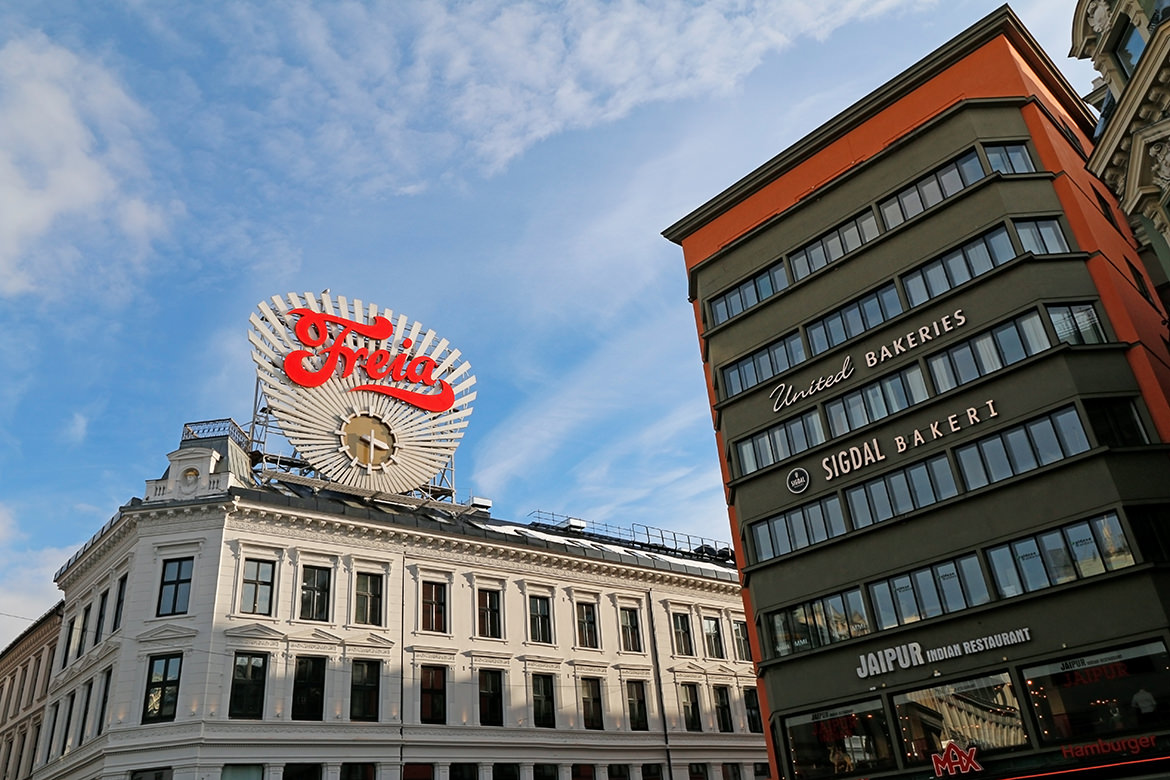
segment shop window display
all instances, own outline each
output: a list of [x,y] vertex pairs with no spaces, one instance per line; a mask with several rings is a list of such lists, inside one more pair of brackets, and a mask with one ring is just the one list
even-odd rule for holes
[[1049,743],[1097,739],[1116,734],[1159,730],[1170,727],[1170,657],[1163,642],[1155,641],[1117,650],[1064,659],[1051,664],[1024,669],[1030,700],[1040,726],[1039,735],[1042,742]]
[[794,775],[805,780],[816,780],[820,778],[863,775],[895,769],[895,760],[887,720],[880,700],[875,699],[856,703],[850,706],[821,711],[786,719],[785,724]]
[[963,749],[978,748],[981,753],[1027,745],[1027,739],[1013,686],[1008,675],[1002,673],[981,678],[922,689],[895,696],[894,703],[901,734],[903,752],[907,764],[929,764],[932,755],[942,753],[951,742]]

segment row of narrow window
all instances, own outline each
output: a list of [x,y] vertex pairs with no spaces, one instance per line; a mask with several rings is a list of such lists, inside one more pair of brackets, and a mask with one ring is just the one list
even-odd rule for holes
[[803,652],[883,630],[968,609],[990,602],[994,598],[1005,599],[1131,566],[1135,563],[1129,542],[1115,513],[1111,512],[988,548],[982,556],[991,574],[990,585],[980,555],[971,553],[763,615],[765,656],[775,658]]
[[[847,303],[804,327],[809,347],[806,351],[799,328],[722,368],[720,372],[723,397],[730,398],[764,382],[813,356],[820,354],[876,328],[902,313],[1013,260],[1018,256],[1006,227],[1002,225],[902,275],[900,279],[906,303],[899,296],[897,285],[892,281],[876,290]],[[1040,255],[1067,253],[1069,248],[1058,221],[1054,219],[1017,220],[1013,223],[1022,251]]]
[[[490,780],[521,780],[521,764],[508,762],[478,763],[454,762],[438,765],[429,763],[407,762],[401,765],[401,780],[435,780],[441,774],[437,766],[442,766],[447,780],[482,780],[481,768],[490,770]],[[598,766],[604,767],[610,780],[631,780],[632,766],[637,768],[643,780],[662,780],[664,775],[661,763],[625,764],[578,764],[534,763],[531,768],[532,780],[560,780],[560,766],[567,766],[571,780],[594,780]],[[744,780],[741,766],[736,763],[716,764],[718,774],[713,774],[706,762],[690,762],[687,767],[687,780]],[[325,780],[325,766],[319,763],[290,763],[281,766],[281,776],[286,780]],[[265,780],[265,764],[226,764],[221,769],[222,780]],[[376,780],[377,764],[368,762],[345,762],[340,765],[339,780]],[[169,767],[130,771],[129,780],[173,780],[173,769]],[[754,762],[751,771],[754,779],[769,778],[770,766],[765,762]]]
[[[824,410],[828,423],[827,429],[817,408],[735,442],[733,446],[740,475],[745,476],[799,454],[828,440],[860,429],[933,397],[918,363],[825,402]],[[1051,344],[1039,314],[1032,310],[925,358],[936,396],[1049,349]],[[1049,305],[1048,313],[1059,341],[1073,344],[1102,343],[1106,340],[1092,304]]]
[[[1076,409],[1071,405],[956,448],[953,455],[961,482],[957,481],[949,457],[943,453],[849,486],[842,496],[833,494],[790,509],[747,526],[749,565],[774,559],[855,531],[925,508],[958,495],[962,490],[971,491],[1085,452],[1091,447]],[[1145,433],[1129,399],[1086,399],[1085,403],[1094,432],[1102,446],[1125,446],[1145,443]]]
[[[983,179],[986,174],[975,150],[970,150],[955,160],[928,174],[877,204],[877,211],[881,216],[881,225],[872,211],[866,211],[833,228],[821,236],[789,253],[787,264],[781,260],[730,290],[710,299],[709,308],[713,326],[721,324],[788,288],[791,282],[799,281],[878,237],[885,230],[890,230]],[[1009,174],[1029,173],[1035,170],[1026,146],[1022,143],[984,145],[991,171]]]
[[[106,589],[99,595],[97,613],[92,628],[90,623],[93,607],[92,603],[84,605],[78,622],[77,616],[71,617],[66,623],[62,640],[61,668],[65,668],[71,661],[81,657],[89,648],[96,647],[106,635],[106,624],[109,617],[109,634],[116,632],[121,628],[126,596],[128,575],[123,573],[116,584],[112,614],[108,614],[110,606],[110,590]],[[164,607],[170,608],[181,601],[185,608],[187,592],[175,589],[175,569],[164,569],[162,585],[159,596],[159,614],[171,614],[162,612]]]

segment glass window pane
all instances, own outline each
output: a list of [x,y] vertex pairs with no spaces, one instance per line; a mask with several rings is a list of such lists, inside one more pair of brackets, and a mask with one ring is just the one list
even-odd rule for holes
[[816,544],[825,541],[828,537],[828,532],[823,514],[819,504],[811,504],[805,508],[805,515],[811,544]]
[[1012,476],[1013,472],[1009,461],[1003,441],[999,436],[979,442],[979,447],[984,459],[989,477],[991,482],[997,482]]
[[744,309],[746,309],[756,305],[758,302],[754,280],[749,280],[739,287],[739,293],[742,300]]
[[842,595],[833,595],[823,599],[823,608],[830,641],[835,642],[850,638],[849,623],[844,601]]
[[970,445],[954,450],[964,482],[969,491],[987,485],[989,481],[976,445]]
[[907,408],[910,404],[910,400],[907,396],[903,382],[901,381],[902,375],[897,375],[892,377],[882,380],[880,384],[883,390],[887,407],[891,413]]
[[941,201],[944,197],[938,180],[933,175],[918,184],[919,193],[922,201],[925,208],[929,208]]
[[1016,570],[1010,549],[1007,545],[988,550],[988,556],[997,590],[1003,598],[1008,598],[1023,594],[1024,589]]
[[974,276],[979,276],[991,270],[993,266],[992,260],[987,247],[983,239],[979,239],[970,243],[964,247],[964,252],[968,263]]
[[764,561],[775,557],[775,552],[772,544],[767,522],[762,522],[751,526],[751,531],[756,557],[756,561]]
[[1095,540],[1088,522],[1083,522],[1063,528],[1063,530],[1074,560],[1077,570],[1081,577],[1093,576],[1105,572],[1105,567]]
[[913,578],[916,592],[918,596],[922,616],[924,619],[941,615],[943,611],[941,600],[934,579],[933,572],[929,569],[923,569],[914,573]]
[[1060,460],[1063,456],[1055,430],[1051,422],[1047,417],[1030,423],[1025,426],[1034,445],[1041,465],[1045,465]]
[[835,495],[825,500],[822,504],[829,529],[830,536],[838,536],[846,533],[846,527],[843,513],[839,499]]
[[1077,572],[1063,535],[1061,531],[1057,530],[1043,534],[1038,537],[1038,544],[1047,570],[1053,583],[1060,584],[1077,579]]
[[964,187],[957,165],[952,163],[939,171],[938,176],[944,194],[949,197],[961,191]]
[[903,383],[907,391],[910,403],[918,403],[927,399],[929,395],[921,370],[920,366],[914,365],[902,372]]
[[761,434],[762,436],[766,435],[770,439],[771,445],[771,449],[775,455],[775,460],[782,460],[788,457],[792,454],[785,434],[787,430],[782,426],[773,429],[767,434]]
[[780,515],[767,521],[771,532],[772,541],[775,553],[777,556],[789,553],[793,549],[784,516]]
[[984,333],[972,339],[970,343],[976,356],[981,375],[987,374],[999,369],[1003,365],[995,344],[994,337],[989,333]]
[[983,572],[975,555],[969,555],[957,561],[968,604],[973,607],[990,601],[990,596]]
[[1057,221],[1053,220],[1042,220],[1038,224],[1042,240],[1045,247],[1049,253],[1060,253],[1070,251]]
[[927,291],[923,274],[920,272],[913,272],[903,277],[903,282],[909,304],[912,307],[919,305],[927,301],[930,297]]
[[943,261],[953,286],[957,286],[967,281],[971,278],[971,274],[968,268],[966,260],[961,252],[953,252],[943,257]]
[[983,178],[983,169],[976,153],[973,150],[957,161],[964,182],[967,186]]
[[1011,545],[1020,571],[1022,575],[1025,588],[1029,592],[1049,587],[1050,583],[1042,561],[1038,546],[1034,539],[1030,538],[1015,542]]
[[1127,540],[1123,532],[1116,514],[1111,513],[1093,520],[1093,525],[1099,545],[1103,553],[1105,564],[1110,571],[1133,565],[1134,559]]
[[1036,311],[1020,317],[1017,321],[1028,355],[1035,354],[1049,347],[1050,343],[1040,318]]
[[827,259],[824,248],[819,241],[806,248],[810,270],[815,271],[821,269],[827,264]]
[[804,347],[799,335],[799,333],[794,333],[784,340],[785,349],[789,358],[790,365],[794,365],[801,362],[805,359]]
[[875,420],[885,417],[888,413],[881,385],[877,383],[873,383],[863,388],[862,393],[869,415],[870,419]]
[[1005,147],[998,145],[989,145],[984,148],[992,170],[1002,173],[1012,173],[1011,164],[1006,151]]
[[1032,221],[1021,221],[1016,224],[1017,229],[1024,251],[1036,254],[1045,254],[1045,250],[1040,233],[1036,223]]
[[895,472],[886,478],[895,513],[899,515],[913,511],[914,505],[911,498],[910,489],[906,476],[903,472]]
[[722,297],[712,300],[712,313],[715,325],[719,324],[727,320],[730,316],[728,310],[726,299]]
[[741,473],[745,475],[757,471],[759,467],[756,461],[754,447],[750,439],[737,443]]
[[843,227],[840,232],[842,239],[845,251],[850,252],[860,247],[862,243],[860,232],[856,224],[851,222]]
[[777,461],[771,445],[768,435],[766,433],[755,436],[752,440],[755,450],[757,463],[761,469]]
[[1035,170],[1027,150],[1027,147],[1022,144],[1014,144],[1007,146],[1006,150],[1010,160],[1012,170],[1016,173],[1032,172]]
[[960,344],[949,352],[959,384],[964,384],[972,381],[980,376],[973,351],[969,344]]
[[759,300],[764,300],[774,294],[771,273],[764,273],[756,278],[754,282]]
[[833,436],[838,436],[842,435],[850,430],[845,413],[845,406],[843,400],[837,400],[826,404],[826,412],[828,417],[830,430]]
[[785,517],[793,549],[798,550],[808,546],[810,544],[803,514],[799,509],[786,513]]
[[915,505],[919,507],[930,506],[935,500],[927,468],[924,462],[913,466],[908,469],[908,475],[913,494]]
[[1028,356],[1015,323],[1010,323],[993,330],[993,336],[996,343],[1003,355],[1004,363],[1010,365],[1023,359]]
[[857,221],[862,233],[864,241],[870,241],[874,239],[879,235],[879,231],[876,217],[870,211],[860,216]]
[[838,233],[834,232],[825,237],[824,244],[829,261],[834,261],[842,256],[845,252],[841,239]]
[[807,255],[804,251],[799,251],[790,256],[789,260],[791,264],[794,278],[798,280],[803,278],[809,275],[811,271],[808,260]]
[[883,322],[885,318],[882,311],[880,301],[877,294],[867,296],[861,301],[860,305],[864,318],[865,327],[872,328]]
[[892,282],[878,291],[877,294],[880,300],[886,319],[888,319],[903,311],[901,302],[898,296],[896,287]]
[[892,229],[901,224],[904,220],[897,198],[893,198],[878,205],[883,221],[888,229]]
[[848,335],[851,338],[864,332],[866,327],[863,320],[861,308],[859,304],[853,304],[846,307],[842,312],[845,328]]
[[941,394],[957,386],[958,382],[956,378],[948,354],[943,354],[928,359],[928,365],[937,392]]
[[872,629],[869,617],[862,598],[861,589],[855,589],[844,593],[850,624],[851,635],[855,637],[869,634]]
[[847,413],[850,423],[852,429],[856,429],[868,423],[869,419],[866,412],[863,398],[860,392],[854,392],[844,398]]
[[870,482],[865,485],[867,494],[873,507],[876,521],[881,522],[890,518],[894,514],[886,486],[883,480],[878,479]]
[[1071,456],[1089,449],[1089,445],[1079,418],[1075,410],[1069,407],[1052,415],[1053,422],[1064,452],[1066,456]]
[[894,600],[888,583],[883,581],[870,586],[871,594],[871,601],[875,610],[875,620],[879,629],[887,629],[898,625],[897,615],[894,606]]
[[1001,227],[984,237],[986,244],[990,250],[993,261],[997,266],[1015,258],[1015,251],[1006,228]]
[[941,501],[954,496],[958,494],[958,489],[949,463],[945,455],[931,459],[927,464],[930,470],[937,500]]
[[898,195],[898,200],[907,219],[911,218],[922,212],[924,209],[920,196],[916,188],[910,188],[902,191]]
[[903,624],[915,622],[921,618],[912,582],[909,576],[903,575],[892,579],[891,583],[897,608]]
[[953,562],[946,562],[935,567],[935,574],[940,589],[942,605],[947,613],[965,609],[966,605],[957,568]]
[[756,374],[758,377],[758,381],[764,381],[771,377],[775,373],[770,356],[769,351],[763,349],[752,358],[756,368]]
[[1008,430],[1003,436],[1012,465],[1013,472],[1017,474],[1032,470],[1038,466],[1030,441],[1023,427]]
[[859,529],[871,525],[873,520],[865,492],[863,487],[859,486],[846,491],[846,497],[854,529]]
[[779,291],[787,288],[788,284],[788,279],[784,269],[784,263],[779,263],[771,270],[770,275],[772,286],[775,291]]
[[742,382],[736,365],[724,369],[723,374],[725,390],[728,397],[738,394],[743,390]]
[[776,374],[786,371],[790,366],[790,359],[784,342],[773,344],[768,350],[773,368]]
[[846,338],[845,324],[841,314],[835,313],[825,318],[825,322],[828,332],[829,341],[831,345],[836,345],[842,343]]
[[923,270],[928,288],[932,296],[936,296],[950,289],[950,284],[941,260],[930,263]]
[[830,346],[828,334],[823,322],[818,322],[809,326],[807,330],[812,353],[816,355],[828,350]]
[[823,443],[826,439],[821,418],[815,410],[804,415],[800,421],[803,425],[803,429],[807,437],[808,445],[813,446],[817,444]]

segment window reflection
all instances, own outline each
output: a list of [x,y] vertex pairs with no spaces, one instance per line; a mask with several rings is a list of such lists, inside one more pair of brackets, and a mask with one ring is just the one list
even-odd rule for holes
[[968,681],[946,684],[894,696],[894,703],[901,733],[903,751],[908,764],[929,763],[933,754],[941,753],[951,742],[964,749],[976,747],[982,752],[1005,749],[1028,744],[1012,683],[1006,672]]

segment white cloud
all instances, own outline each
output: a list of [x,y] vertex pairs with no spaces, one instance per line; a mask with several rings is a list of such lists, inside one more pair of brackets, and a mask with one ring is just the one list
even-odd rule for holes
[[[114,75],[96,61],[87,60],[35,33],[6,43],[0,50],[0,183],[0,298],[30,293],[57,299],[76,289],[116,296],[139,271],[139,266],[152,241],[164,233],[166,223],[160,209],[144,200],[136,191],[147,174],[137,137],[150,120],[141,107],[125,92]],[[107,246],[112,242],[117,249],[104,264],[90,263],[88,250],[97,245]]]
[[89,420],[82,412],[74,412],[66,425],[63,433],[66,440],[72,444],[77,445],[85,441],[88,429]]
[[53,580],[53,575],[74,551],[66,548],[25,549],[22,544],[24,536],[20,531],[10,510],[0,503],[0,649],[5,647],[62,597]]

